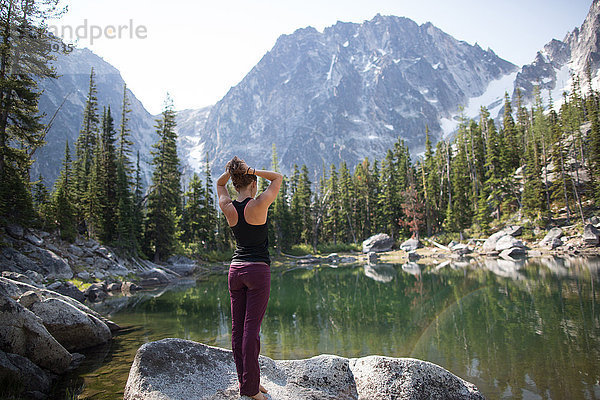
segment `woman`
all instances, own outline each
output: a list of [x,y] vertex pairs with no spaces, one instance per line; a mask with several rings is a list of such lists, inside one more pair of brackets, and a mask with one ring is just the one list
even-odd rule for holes
[[[233,231],[236,241],[236,247],[229,270],[228,283],[231,301],[232,323],[232,349],[240,386],[240,394],[248,396],[253,399],[264,400],[266,390],[260,383],[260,373],[258,359],[260,351],[260,340],[259,335],[260,327],[268,302],[270,290],[270,261],[268,249],[267,215],[269,206],[273,203],[279,191],[283,177],[277,172],[258,170],[248,167],[245,162],[236,156],[226,164],[226,172],[217,180],[217,190],[219,198],[219,205]],[[271,181],[269,187],[255,199],[257,191],[257,175]],[[226,185],[230,177],[238,194],[238,200],[231,201]]]

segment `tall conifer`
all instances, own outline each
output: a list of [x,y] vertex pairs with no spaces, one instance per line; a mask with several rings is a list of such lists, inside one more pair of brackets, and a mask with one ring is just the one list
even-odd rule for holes
[[73,203],[72,186],[73,188],[71,157],[68,141],[65,142],[65,153],[59,178],[56,182],[51,201],[52,203],[52,211],[55,223],[59,231],[61,238],[71,241],[75,240],[76,232],[76,216]]
[[149,190],[148,197],[147,218],[145,232],[145,252],[153,257],[155,262],[163,260],[173,253],[177,240],[177,227],[181,204],[181,173],[179,169],[179,159],[177,153],[177,135],[175,131],[176,124],[174,107],[171,98],[167,96],[161,116],[156,122],[156,130],[159,140],[153,147],[152,153],[154,170],[152,178],[152,184]]
[[75,206],[78,211],[78,222],[87,230],[89,235],[93,229],[90,217],[93,213],[94,203],[94,195],[90,193],[90,188],[94,188],[90,183],[99,133],[99,122],[97,93],[95,81],[94,69],[92,68],[90,73],[87,99],[84,111],[82,125],[75,146],[74,177],[73,188],[74,202]]

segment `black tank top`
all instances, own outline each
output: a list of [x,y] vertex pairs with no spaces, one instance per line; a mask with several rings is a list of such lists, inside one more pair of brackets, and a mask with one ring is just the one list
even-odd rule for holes
[[236,241],[236,248],[231,261],[256,262],[264,262],[270,265],[270,259],[268,249],[268,232],[267,223],[260,225],[251,225],[245,220],[244,211],[245,207],[252,198],[248,198],[241,202],[235,200],[232,202],[238,214],[238,221],[236,225],[231,228],[234,234]]

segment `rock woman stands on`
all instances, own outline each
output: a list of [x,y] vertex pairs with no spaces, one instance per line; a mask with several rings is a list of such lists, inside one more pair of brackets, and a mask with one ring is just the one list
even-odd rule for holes
[[[263,393],[267,392],[260,383],[260,373],[258,359],[260,351],[260,342],[259,333],[261,324],[268,302],[270,290],[270,261],[268,245],[267,212],[277,195],[283,179],[281,174],[271,171],[257,170],[248,166],[245,162],[236,156],[226,164],[226,172],[217,180],[217,190],[219,198],[219,205],[233,231],[236,241],[236,247],[229,270],[228,283],[231,301],[232,323],[232,349],[240,386],[240,394],[259,400],[266,399]],[[270,181],[269,187],[257,197],[257,175]],[[230,177],[238,194],[238,200],[231,201],[226,185]]]

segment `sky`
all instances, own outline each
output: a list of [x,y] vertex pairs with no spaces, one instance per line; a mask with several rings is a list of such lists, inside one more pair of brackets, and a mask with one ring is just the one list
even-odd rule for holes
[[88,48],[118,69],[134,94],[152,114],[161,113],[167,92],[173,97],[176,110],[198,108],[214,104],[244,77],[273,46],[280,35],[293,33],[296,29],[312,26],[321,31],[339,21],[360,23],[373,18],[377,13],[407,17],[420,24],[430,22],[455,38],[473,44],[477,42],[484,49],[490,48],[499,56],[520,66],[533,60],[537,51],[553,38],[562,40],[567,33],[582,24],[591,4],[591,0],[357,0],[306,0],[298,1],[276,0],[195,0],[65,0],[69,10],[60,20],[47,21],[67,42]]

